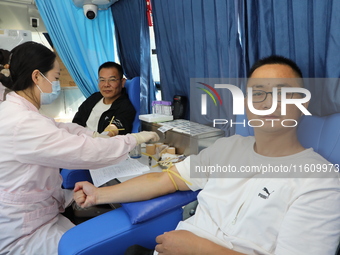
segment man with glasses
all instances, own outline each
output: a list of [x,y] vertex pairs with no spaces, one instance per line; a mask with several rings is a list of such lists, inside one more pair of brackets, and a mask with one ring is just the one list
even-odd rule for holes
[[[288,166],[330,166],[329,162],[310,148],[303,148],[297,137],[296,126],[288,124],[289,120],[298,122],[302,114],[301,110],[294,104],[287,104],[286,115],[281,114],[282,98],[278,99],[281,103],[274,102],[278,94],[286,95],[286,99],[301,99],[302,95],[298,93],[284,93],[284,86],[296,91],[303,86],[301,71],[293,61],[280,56],[271,56],[257,62],[250,70],[247,87],[252,89],[245,100],[252,99],[253,108],[259,111],[270,110],[275,103],[278,104],[266,115],[254,114],[247,107],[247,116],[249,120],[263,120],[263,125],[254,127],[254,136],[243,137],[238,135],[218,139],[214,144],[203,150],[197,155],[192,155],[170,168],[174,173],[170,179],[167,172],[146,174],[123,183],[109,187],[97,188],[86,182],[76,183],[74,197],[79,206],[86,207],[100,203],[130,202],[143,200],[181,190],[201,190],[198,196],[198,205],[195,215],[188,219],[180,222],[175,231],[166,232],[156,238],[155,253],[139,246],[131,246],[125,255],[179,254],[193,254],[198,255],[217,254],[252,254],[301,255],[310,254],[334,255],[340,236],[340,187],[339,176],[336,169],[325,176],[315,175],[311,172],[297,173],[286,171]],[[210,171],[196,172],[197,166],[203,169],[218,169],[213,167],[227,169],[230,165],[235,171],[216,172]],[[264,169],[276,169],[273,172],[264,173]],[[281,125],[283,120],[288,120],[285,126]],[[308,103],[302,103],[306,109]]]
[[126,93],[124,86],[126,80],[123,77],[123,71],[122,66],[114,62],[106,62],[99,67],[98,72],[98,85],[99,91],[93,94],[82,103],[74,117],[72,122],[88,128],[99,133],[107,130],[110,137],[118,134],[124,134],[131,133],[132,129],[132,125],[136,112]]
[[[252,102],[254,103],[258,103],[262,102],[266,100],[268,94],[269,94],[273,96],[273,92],[268,92],[261,90],[253,90],[252,93]],[[292,99],[295,94],[298,95],[304,95],[301,93],[287,92],[285,95],[285,99]],[[280,87],[278,87],[277,94],[277,102],[281,102],[281,99],[283,95],[281,91]]]

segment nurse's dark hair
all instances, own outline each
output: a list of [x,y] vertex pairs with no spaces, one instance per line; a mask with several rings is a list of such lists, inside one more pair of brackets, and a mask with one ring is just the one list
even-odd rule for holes
[[4,49],[0,49],[0,70],[3,69],[3,65],[8,64],[9,60],[10,53],[9,51]]
[[11,51],[8,64],[9,64],[10,76],[6,77],[5,75],[0,73],[0,81],[4,86],[13,91],[17,91],[24,90],[34,85],[32,78],[32,74],[34,70],[38,70],[45,75],[49,71],[54,68],[54,63],[56,59],[56,55],[49,49],[43,45],[35,42],[26,42],[17,46]]
[[277,64],[286,65],[290,67],[296,74],[299,78],[303,78],[302,73],[300,69],[296,63],[292,60],[282,56],[278,55],[272,55],[267,57],[266,57],[259,60],[253,64],[248,73],[248,78],[250,78],[255,70],[260,67],[264,65],[273,64]]
[[120,77],[118,78],[122,79],[123,77],[123,69],[121,65],[115,62],[111,62],[110,61],[103,63],[98,69],[98,75],[100,71],[100,70],[104,68],[116,68]]

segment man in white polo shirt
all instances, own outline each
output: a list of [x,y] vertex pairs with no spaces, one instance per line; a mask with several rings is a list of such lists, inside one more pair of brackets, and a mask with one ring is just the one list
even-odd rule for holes
[[[253,166],[281,169],[290,165],[326,165],[330,163],[310,148],[304,148],[297,139],[296,127],[287,121],[285,126],[281,125],[282,120],[290,119],[293,124],[302,116],[300,109],[294,105],[287,105],[287,115],[281,115],[281,103],[279,102],[274,112],[266,116],[256,115],[247,109],[248,120],[279,120],[277,121],[263,121],[263,126],[254,128],[255,137],[242,137],[238,135],[219,139],[211,146],[173,166],[171,170],[190,182],[190,186],[173,174],[174,184],[166,173],[155,173],[144,175],[112,187],[96,188],[91,184],[82,182],[76,184],[74,197],[77,203],[83,207],[105,203],[139,201],[174,192],[177,186],[179,190],[202,190],[198,196],[199,205],[194,216],[185,221],[180,222],[175,230],[158,236],[154,254],[202,254],[256,254],[303,255],[307,254],[326,255],[334,255],[340,236],[340,185],[339,176],[336,170],[324,178],[318,178],[311,173],[297,175],[288,173],[267,175],[258,172],[242,171]],[[251,95],[254,107],[258,110],[267,110],[271,108],[274,89],[280,95],[282,87],[302,87],[302,73],[293,61],[279,56],[271,56],[256,63],[250,71],[247,87],[252,87],[253,91]],[[195,176],[193,169],[217,166],[232,166],[239,171],[235,173],[222,173],[216,176],[204,171]],[[143,251],[134,252],[135,246],[125,254],[152,254],[154,252],[139,248]],[[303,97],[300,93],[286,93],[287,99]],[[278,83],[276,79],[286,79],[283,83]]]

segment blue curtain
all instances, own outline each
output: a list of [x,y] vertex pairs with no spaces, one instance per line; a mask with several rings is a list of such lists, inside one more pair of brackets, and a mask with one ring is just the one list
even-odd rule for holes
[[[187,112],[187,117],[193,121],[211,126],[213,118],[221,118],[230,120],[235,118],[232,114],[232,101],[230,93],[224,90],[218,90],[224,105],[210,105],[212,101],[208,97],[208,115],[202,115],[200,110],[202,90],[197,88],[203,88],[201,82],[205,83],[210,81],[200,78],[236,78],[244,76],[243,58],[238,30],[239,8],[239,0],[217,0],[213,1],[199,0],[180,0],[164,1],[152,0],[156,44],[160,73],[160,80],[162,91],[162,98],[171,102],[174,95],[186,96],[190,101],[190,108]],[[219,127],[226,131],[226,135],[234,133],[234,128],[229,127],[230,123]],[[212,80],[209,85],[213,87],[216,80]]]
[[147,23],[146,10],[146,4],[145,0],[121,0],[112,5],[111,11],[115,22],[115,30],[118,55],[124,71],[125,75],[129,80],[140,75],[141,85],[141,114],[149,113],[151,109],[151,103],[155,98],[155,85],[152,77],[151,60],[150,43],[149,28]]
[[331,114],[336,112],[340,112],[340,88],[338,79],[331,79],[340,77],[340,60],[339,56],[340,42],[340,31],[339,27],[340,21],[340,1],[336,0],[288,0],[282,1],[264,0],[258,1],[250,0],[246,0],[242,10],[245,18],[241,20],[242,41],[244,42],[244,56],[246,56],[245,62],[247,70],[257,59],[273,54],[282,55],[296,61],[303,73],[304,77],[324,77],[329,79],[310,81],[305,84],[306,88],[311,91],[312,97],[309,107],[309,111],[314,115],[322,116]]
[[78,8],[74,5],[72,0],[55,1],[53,0],[36,0],[37,7],[46,27],[55,48],[72,77],[85,97],[87,97],[98,90],[97,83],[98,74],[97,73],[98,68],[103,62],[110,61],[114,61],[114,28],[111,10],[102,10],[98,11],[98,16],[93,20],[89,20],[84,16],[82,8]]

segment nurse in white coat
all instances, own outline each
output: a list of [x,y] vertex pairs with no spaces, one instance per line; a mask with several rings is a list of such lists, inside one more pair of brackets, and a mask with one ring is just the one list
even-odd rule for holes
[[153,132],[144,132],[105,139],[100,137],[93,139],[93,132],[74,123],[57,123],[53,120],[42,115],[38,111],[40,105],[50,103],[59,95],[60,87],[58,79],[60,75],[60,70],[55,54],[43,45],[32,42],[28,42],[18,46],[11,51],[11,60],[7,74],[0,73],[0,82],[12,91],[7,95],[6,99],[0,106],[0,231],[0,254],[23,254],[36,255],[57,254],[57,248],[59,240],[63,233],[74,225],[60,213],[64,211],[66,199],[65,192],[61,187],[62,180],[58,168],[79,169],[98,168],[111,165],[127,158],[128,152],[134,148],[136,144],[152,140],[158,140],[157,134]]

